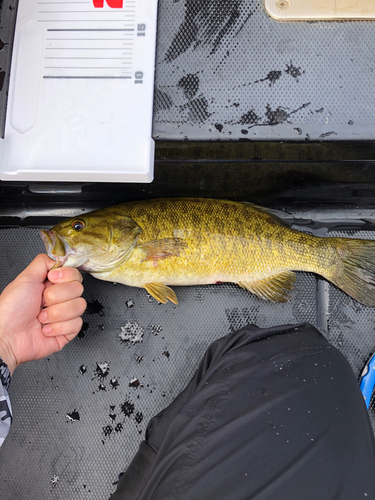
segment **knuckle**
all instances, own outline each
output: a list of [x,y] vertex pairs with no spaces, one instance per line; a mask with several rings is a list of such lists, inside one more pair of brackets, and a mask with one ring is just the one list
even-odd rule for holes
[[75,335],[79,333],[82,327],[83,323],[83,321],[81,317],[77,318],[76,320],[74,329],[72,333],[76,334]]
[[34,261],[35,261],[41,264],[42,262],[43,264],[46,260],[46,256],[47,258],[46,254],[40,253],[42,254],[38,254],[35,258]]
[[47,315],[48,313],[48,321],[51,323],[55,323],[57,318],[57,314],[56,309],[55,307],[49,307],[48,310]]
[[60,334],[61,329],[61,325],[59,323],[55,323],[50,325],[51,327],[51,332],[50,336],[59,336]]
[[52,303],[54,300],[54,294],[50,287],[46,289],[45,288],[44,295],[44,299],[46,303]]
[[82,283],[83,279],[81,273],[75,268],[65,267],[61,268],[61,269],[63,273],[62,280],[66,282],[69,282]]
[[82,312],[81,313],[82,315],[85,310],[87,306],[87,302],[86,301],[83,297],[79,297],[78,299],[79,303],[79,307]]
[[84,290],[83,285],[79,282],[75,281],[74,284],[74,291],[76,296],[79,297],[81,296]]
[[76,336],[80,331],[82,327],[83,322],[80,317],[74,319],[70,321],[66,324],[66,328],[64,334],[67,335],[72,336]]

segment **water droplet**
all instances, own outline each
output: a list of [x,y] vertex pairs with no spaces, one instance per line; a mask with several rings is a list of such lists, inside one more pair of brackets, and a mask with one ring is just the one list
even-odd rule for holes
[[108,426],[103,427],[102,431],[103,431],[104,436],[106,436],[106,437],[110,435],[113,431],[114,430],[112,426],[110,425],[106,425]]
[[125,416],[130,417],[134,412],[135,407],[133,403],[128,400],[124,400],[126,401],[121,405],[121,410],[124,414]]
[[141,385],[139,380],[136,378],[132,378],[134,379],[131,379],[129,383],[129,387],[137,388]]
[[117,379],[116,378],[112,378],[110,381],[110,384],[113,389],[116,389],[119,385],[119,383]]
[[119,334],[121,341],[131,346],[142,341],[144,333],[144,329],[139,325],[135,322],[129,322],[125,325],[121,327],[121,331]]
[[123,424],[120,422],[119,422],[114,429],[116,433],[121,432],[123,429]]
[[162,329],[161,325],[151,325],[147,328],[155,335],[159,335],[157,334],[161,333]]
[[78,421],[80,420],[80,416],[78,411],[75,409],[73,412],[69,413],[66,414],[67,420],[73,422]]
[[92,302],[88,302],[87,305],[86,313],[91,314],[98,314],[101,316],[105,315],[104,314],[103,306],[101,302],[97,299],[96,299]]
[[105,378],[108,375],[109,371],[109,365],[107,362],[99,363],[97,361],[96,371],[97,375],[101,378]]
[[54,475],[50,481],[51,483],[52,488],[54,488],[57,484],[59,480],[59,477],[56,475]]
[[135,415],[135,419],[138,424],[140,424],[143,420],[143,414],[141,412],[137,412]]

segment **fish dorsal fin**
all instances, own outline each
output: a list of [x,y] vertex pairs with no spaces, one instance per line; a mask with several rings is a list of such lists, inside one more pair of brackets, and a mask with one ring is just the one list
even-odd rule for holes
[[168,299],[175,304],[178,304],[178,301],[175,292],[170,288],[162,283],[148,283],[143,286],[149,294],[161,303],[166,303]]
[[155,240],[144,243],[138,246],[145,254],[143,261],[147,260],[151,260],[155,261],[174,256],[179,256],[182,251],[188,246],[186,242],[179,238],[164,238],[166,239]]
[[275,301],[276,302],[288,302],[289,297],[285,290],[293,290],[296,279],[295,273],[291,271],[285,271],[276,275],[253,282],[240,282],[238,283],[241,287],[246,289],[262,298]]

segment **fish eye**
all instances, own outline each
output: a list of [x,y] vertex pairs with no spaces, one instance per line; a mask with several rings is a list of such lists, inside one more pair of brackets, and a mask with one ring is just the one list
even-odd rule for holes
[[85,227],[85,223],[83,221],[79,220],[75,220],[72,224],[72,228],[73,226],[74,230],[79,231],[83,230]]

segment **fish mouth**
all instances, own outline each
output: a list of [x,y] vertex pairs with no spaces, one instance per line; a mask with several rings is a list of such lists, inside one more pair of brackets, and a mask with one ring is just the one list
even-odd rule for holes
[[71,248],[55,231],[51,230],[41,230],[39,233],[44,243],[47,254],[52,259],[56,262],[53,268],[62,267],[69,257],[75,253]]

